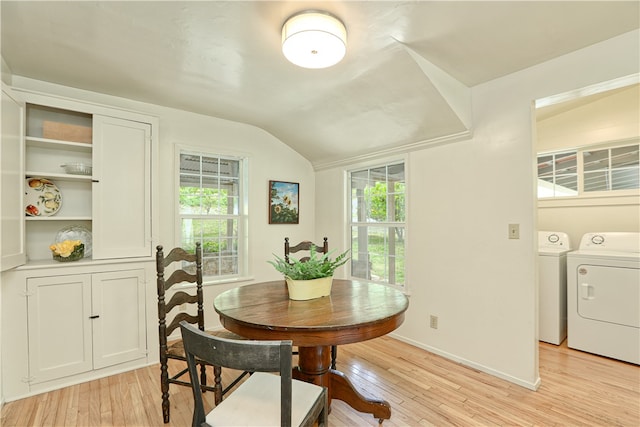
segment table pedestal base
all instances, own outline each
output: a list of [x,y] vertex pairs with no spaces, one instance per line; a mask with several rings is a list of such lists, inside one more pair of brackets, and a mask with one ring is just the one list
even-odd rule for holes
[[294,378],[327,387],[328,391],[328,399],[330,405],[332,399],[342,400],[356,410],[365,413],[370,413],[382,423],[383,420],[390,419],[391,411],[389,403],[383,400],[369,399],[360,394],[346,376],[341,372],[330,368],[330,346],[320,346],[318,347],[298,347],[299,357],[298,366],[293,372]]

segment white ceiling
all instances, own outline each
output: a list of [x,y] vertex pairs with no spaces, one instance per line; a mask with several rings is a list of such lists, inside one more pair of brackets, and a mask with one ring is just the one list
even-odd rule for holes
[[[316,164],[336,161],[374,151],[446,137],[467,131],[464,109],[457,108],[455,100],[440,92],[438,68],[458,81],[463,89],[494,79],[640,27],[640,1],[611,2],[545,1],[440,1],[313,1],[242,1],[42,2],[1,0],[1,54],[13,74],[246,123],[263,128]],[[346,59],[332,68],[320,70],[303,69],[286,62],[280,50],[281,27],[288,16],[305,9],[321,9],[333,13],[345,23],[349,35]]]

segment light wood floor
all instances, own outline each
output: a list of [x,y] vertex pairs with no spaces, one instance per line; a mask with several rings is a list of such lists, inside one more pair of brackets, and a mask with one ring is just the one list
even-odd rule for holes
[[[640,426],[640,367],[568,349],[564,343],[561,347],[540,343],[540,370],[542,384],[537,393],[455,363],[388,337],[384,337],[362,343],[339,347],[338,368],[346,373],[363,395],[386,399],[392,405],[392,418],[384,422],[385,427],[404,426]],[[5,404],[0,415],[0,426],[162,426],[159,386],[159,368],[154,366]],[[189,426],[191,421],[192,399],[190,388],[171,385],[171,426]],[[329,419],[330,426],[376,426],[378,422],[369,415],[360,414],[340,401],[334,401]]]

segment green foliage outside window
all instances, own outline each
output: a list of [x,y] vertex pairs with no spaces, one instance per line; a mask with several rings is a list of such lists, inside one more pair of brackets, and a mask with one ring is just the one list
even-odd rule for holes
[[226,159],[199,153],[190,153],[182,152],[180,158],[179,189],[178,193],[180,224],[180,244],[186,251],[194,251],[196,242],[202,242],[203,256],[203,272],[205,276],[229,276],[239,274],[241,263],[241,250],[240,243],[242,200],[243,177],[241,173],[241,161],[236,159]]
[[179,198],[180,207],[182,212],[190,212],[208,215],[214,213],[227,212],[228,202],[227,191],[223,189],[219,190],[218,189],[191,187],[180,187]]
[[350,172],[351,213],[350,217],[352,261],[352,276],[379,282],[405,286],[405,238],[406,192],[404,164],[398,163]]
[[389,193],[389,197],[393,197],[394,207],[394,218],[388,218],[387,207],[387,183],[379,181],[373,186],[369,186],[364,190],[365,196],[370,202],[369,218],[379,222],[396,221],[400,222],[404,221],[405,213],[405,204],[404,183],[400,182],[394,183],[393,193]]

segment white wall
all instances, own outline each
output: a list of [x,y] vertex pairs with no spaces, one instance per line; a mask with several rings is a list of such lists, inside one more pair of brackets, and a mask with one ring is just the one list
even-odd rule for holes
[[[166,247],[173,247],[176,230],[175,209],[177,202],[175,198],[175,144],[188,145],[205,150],[212,150],[217,153],[245,156],[249,156],[249,263],[250,273],[254,281],[276,280],[282,277],[267,261],[273,258],[273,254],[283,255],[284,237],[307,239],[313,237],[314,223],[315,175],[309,162],[271,135],[255,127],[175,110],[160,115],[160,171],[160,186],[161,190],[160,205],[161,243]],[[300,225],[268,225],[269,179],[300,183]],[[213,300],[219,293],[232,287],[238,286],[238,282],[205,287],[205,306],[211,308],[206,313],[207,328],[219,327],[218,317],[212,308]]]
[[0,78],[5,84],[10,85],[11,85],[11,80],[12,76],[11,71],[5,61],[3,57],[0,56]]
[[[472,88],[474,126],[471,140],[416,151],[408,154],[408,279],[410,294],[410,305],[405,322],[395,333],[399,338],[530,388],[536,388],[538,384],[536,245],[535,152],[532,133],[534,125],[532,102],[537,99],[638,72],[640,33],[635,31],[548,62]],[[347,239],[346,230],[342,227],[345,195],[338,192],[345,169],[335,168],[318,172],[316,179],[317,229]],[[520,240],[508,240],[509,223],[520,223]],[[438,330],[427,327],[430,313],[439,316]]]
[[576,148],[588,145],[603,143],[637,137],[640,135],[640,85],[636,84],[626,87],[612,90],[609,95],[596,97],[591,101],[576,107],[542,119],[538,118],[536,122],[536,131],[537,135],[536,148],[538,152],[553,151],[565,148]]
[[[640,85],[636,84],[622,89],[616,89],[605,97],[597,97],[596,100],[545,119],[537,121],[537,151],[552,151],[567,148],[575,148],[587,145],[640,137]],[[640,232],[640,196],[596,197],[558,200],[546,199],[538,201],[538,229],[548,231],[561,231],[568,234],[573,248],[577,248],[583,235],[589,232],[616,231],[627,231]]]
[[538,208],[538,226],[540,231],[558,231],[568,233],[572,249],[578,249],[583,234],[591,232],[640,232],[640,210],[639,197],[631,197],[617,198],[617,201],[602,205],[596,205],[597,200],[585,201],[585,205],[578,205]]

